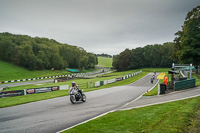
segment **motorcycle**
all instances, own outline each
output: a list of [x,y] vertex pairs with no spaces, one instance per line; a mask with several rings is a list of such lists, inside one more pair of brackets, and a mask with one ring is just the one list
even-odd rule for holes
[[83,95],[83,90],[77,89],[79,88],[72,87],[69,92],[70,96],[70,101],[74,104],[78,101],[86,102],[86,97],[84,93]]

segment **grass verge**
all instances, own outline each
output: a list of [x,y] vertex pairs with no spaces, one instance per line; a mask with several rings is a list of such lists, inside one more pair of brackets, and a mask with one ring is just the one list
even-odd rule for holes
[[192,77],[196,79],[196,86],[200,86],[200,74],[193,74]]
[[194,121],[198,122],[197,121],[200,119],[196,119],[196,115],[200,115],[198,110],[200,106],[200,97],[195,97],[197,98],[192,98],[184,100],[167,103],[163,104],[150,106],[141,108],[134,109],[126,111],[119,111],[108,114],[104,116],[88,122],[86,123],[73,128],[66,131],[63,133],[77,133],[81,131],[83,133],[89,133],[87,132],[98,133],[104,132],[111,133],[133,133],[131,132],[138,133],[151,133],[149,132],[158,133],[173,133],[189,131],[199,131],[199,129],[198,125]]

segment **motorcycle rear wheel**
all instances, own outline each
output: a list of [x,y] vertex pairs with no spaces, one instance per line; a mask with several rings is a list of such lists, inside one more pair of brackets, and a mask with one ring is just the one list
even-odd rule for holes
[[82,101],[85,102],[86,102],[86,95],[84,94],[82,94]]

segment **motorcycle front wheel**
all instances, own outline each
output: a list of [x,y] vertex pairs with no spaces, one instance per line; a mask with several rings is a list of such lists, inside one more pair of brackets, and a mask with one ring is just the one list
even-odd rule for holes
[[86,102],[86,98],[85,94],[82,94],[82,101],[85,102]]
[[74,105],[76,102],[76,100],[74,95],[70,95],[70,100]]

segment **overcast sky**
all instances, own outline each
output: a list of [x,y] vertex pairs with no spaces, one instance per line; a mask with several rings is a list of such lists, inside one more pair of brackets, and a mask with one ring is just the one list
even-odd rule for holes
[[46,37],[62,43],[66,43],[84,48],[88,52],[97,53],[118,54],[127,48],[132,49],[138,47],[143,47],[150,44],[162,44],[165,42],[171,42],[175,39],[174,33],[181,29],[182,26],[187,13],[195,7],[200,5],[200,0],[0,0],[0,32],[9,32],[15,34],[19,34],[28,35],[34,37]]

